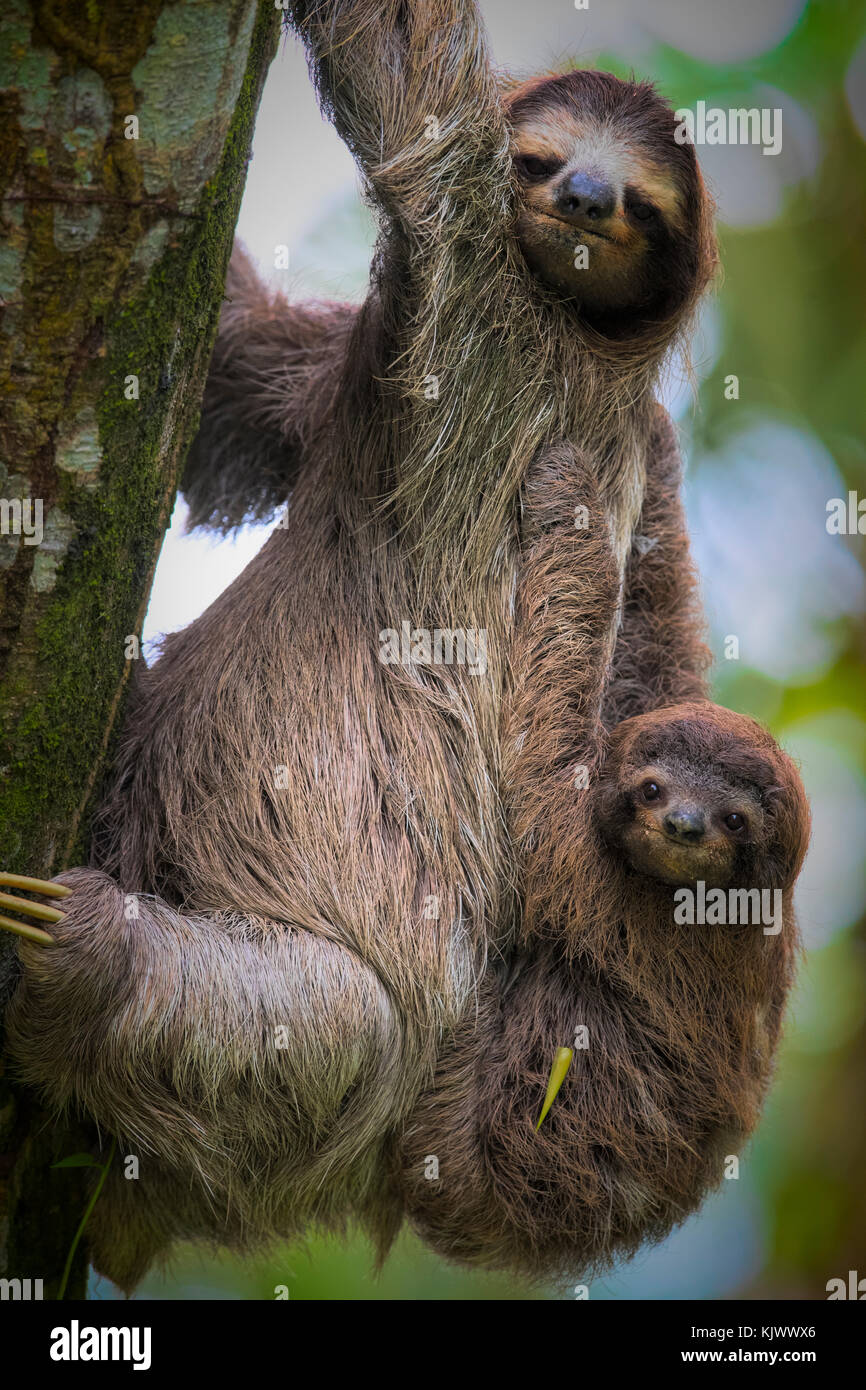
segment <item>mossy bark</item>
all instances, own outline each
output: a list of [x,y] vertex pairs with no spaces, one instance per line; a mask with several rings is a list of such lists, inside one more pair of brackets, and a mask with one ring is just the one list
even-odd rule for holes
[[[183,458],[195,429],[264,77],[280,36],[280,12],[270,0],[6,0],[0,26],[0,311],[0,836],[0,868],[44,876],[86,859],[88,819],[120,713],[159,548],[170,515]],[[86,1137],[62,1131],[0,1075],[0,1275],[44,1280],[44,1297],[53,1296],[85,1200],[82,1170],[49,1171],[52,1161],[86,1145]],[[0,977],[14,984],[15,939],[0,933]],[[82,1296],[86,1271],[82,1252],[68,1296]]]

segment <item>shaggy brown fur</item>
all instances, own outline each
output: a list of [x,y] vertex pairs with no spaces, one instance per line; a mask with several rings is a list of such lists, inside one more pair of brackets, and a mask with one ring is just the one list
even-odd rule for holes
[[269,519],[294,488],[303,462],[315,454],[316,436],[333,415],[344,372],[349,341],[359,332],[356,306],[318,302],[287,305],[283,296],[267,293],[241,248],[236,246],[230,263],[217,343],[211,360],[203,402],[200,428],[187,457],[182,489],[190,511],[189,528],[205,527],[225,534],[244,522]]
[[[792,920],[781,939],[709,930],[699,937],[670,927],[670,891],[631,873],[601,838],[592,810],[604,784],[605,733],[628,716],[705,695],[673,433],[651,400],[657,371],[712,270],[707,211],[692,152],[677,152],[689,256],[657,271],[680,289],[657,316],[637,306],[629,334],[607,336],[529,271],[515,229],[521,203],[504,104],[471,0],[331,0],[292,6],[325,107],[357,157],[383,224],[368,300],[356,313],[337,306],[280,312],[237,261],[202,430],[186,479],[195,520],[225,528],[292,495],[286,521],[236,583],[179,636],[137,684],[94,844],[94,866],[62,876],[74,889],[54,949],[22,945],[23,981],[7,1020],[18,1069],[57,1105],[77,1105],[143,1160],[138,1182],[111,1175],[91,1221],[95,1266],[128,1288],[173,1241],[188,1236],[240,1247],[357,1217],[384,1250],[407,1211],[435,1245],[454,1257],[540,1272],[580,1267],[668,1228],[719,1178],[719,1157],[754,1125],[791,964]],[[487,668],[379,660],[380,633],[402,626],[486,631]],[[594,1040],[537,1137],[532,1133],[553,1052],[585,1020]],[[609,79],[611,130],[647,93]],[[690,712],[684,740],[717,736],[720,715]],[[426,1153],[440,1155],[440,1183],[422,1179]],[[573,529],[576,504],[590,508],[589,531]],[[589,790],[574,789],[574,763],[588,767]],[[659,129],[674,123],[656,97]],[[675,157],[657,133],[656,158]]]

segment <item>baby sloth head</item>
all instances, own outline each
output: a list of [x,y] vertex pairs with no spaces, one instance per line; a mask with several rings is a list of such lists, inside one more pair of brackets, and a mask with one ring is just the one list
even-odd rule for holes
[[691,144],[676,143],[674,113],[649,84],[626,82],[603,72],[574,71],[567,74],[530,80],[506,95],[514,162],[523,198],[516,231],[528,264],[552,289],[573,299],[581,316],[601,332],[614,336],[629,335],[678,316],[692,306],[711,278],[717,262],[710,207]]
[[677,706],[624,721],[613,732],[601,790],[601,825],[606,840],[625,855],[633,870],[672,885],[690,884],[700,880],[713,887],[736,885],[785,888],[795,881],[808,842],[809,812],[797,769],[763,728],[750,719],[706,702]]

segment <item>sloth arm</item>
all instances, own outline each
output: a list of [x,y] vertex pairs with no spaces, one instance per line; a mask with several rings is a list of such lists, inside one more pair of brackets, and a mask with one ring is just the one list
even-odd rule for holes
[[[333,411],[352,409],[352,367],[388,380],[399,398],[414,401],[430,373],[443,383],[443,407],[438,413],[424,397],[409,430],[402,433],[397,484],[425,472],[429,495],[441,495],[477,449],[471,422],[503,413],[503,405],[490,383],[500,378],[510,399],[514,365],[505,363],[497,377],[492,366],[501,353],[503,316],[513,307],[502,268],[513,207],[512,171],[507,128],[476,5],[470,0],[326,0],[289,5],[287,18],[305,44],[321,106],[356,159],[384,234],[366,318],[354,305],[291,304],[263,288],[244,253],[235,249],[227,283],[227,297],[204,398],[200,428],[189,455],[182,486],[191,511],[190,525],[228,531],[247,519],[263,519],[284,501],[319,430]],[[370,348],[369,326],[378,345]]]
[[[524,459],[532,456],[544,432],[549,408],[543,388],[544,352],[527,354],[526,343],[504,330],[522,292],[525,300],[528,342],[534,342],[543,314],[525,294],[527,273],[512,233],[517,197],[505,112],[475,0],[324,0],[290,5],[288,18],[306,45],[322,108],[360,165],[369,201],[380,217],[381,231],[367,306],[371,311],[350,354],[357,367],[341,398],[335,438],[345,442],[366,420],[377,422],[376,446],[358,450],[352,464],[369,466],[375,453],[377,473],[362,480],[367,495],[384,493],[409,546],[417,547],[418,569],[448,574],[489,560],[485,549],[491,528],[501,526],[503,500]],[[526,391],[514,390],[518,378],[543,401],[536,409],[526,404]]]
[[707,672],[713,658],[704,641],[705,620],[700,599],[698,575],[691,554],[682,496],[682,465],[675,426],[661,406],[657,404],[647,450],[645,495],[625,576],[622,616],[603,707],[603,723],[608,730],[628,717],[676,703],[709,698]]
[[488,235],[506,223],[511,167],[506,128],[480,16],[473,0],[296,0],[288,5],[288,19],[306,46],[310,68],[323,109],[358,162],[373,198],[386,220],[412,239],[413,259],[440,248],[444,238],[455,248],[467,236]]
[[[592,872],[594,836],[591,798],[574,792],[594,785],[604,760],[605,733],[627,717],[684,701],[707,698],[706,670],[712,658],[703,641],[703,616],[681,498],[682,467],[674,425],[661,406],[656,407],[647,449],[645,494],[635,540],[626,569],[621,618],[611,662],[608,639],[618,600],[610,546],[591,464],[567,445],[550,450],[531,466],[524,490],[524,559],[517,597],[517,617],[511,658],[512,685],[503,723],[503,754],[507,808],[513,836],[524,863],[524,934],[531,940],[546,929],[562,930],[562,904],[575,900],[568,887]],[[582,530],[574,526],[575,504],[586,506],[590,524]]]
[[265,520],[286,501],[302,467],[304,459],[333,402],[357,310],[355,305],[316,301],[289,305],[282,294],[270,290],[262,283],[245,251],[236,243],[228,270],[224,305],[203,399],[199,428],[187,458],[181,489],[190,509],[188,529],[205,528],[226,533],[245,522]]

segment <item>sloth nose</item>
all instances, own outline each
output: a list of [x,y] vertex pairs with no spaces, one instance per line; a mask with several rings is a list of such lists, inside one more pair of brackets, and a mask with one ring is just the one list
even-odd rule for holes
[[701,810],[686,808],[673,808],[666,815],[663,823],[665,831],[672,837],[684,843],[691,844],[697,843],[703,838],[705,831],[705,821]]
[[576,219],[601,220],[610,216],[615,209],[616,197],[612,186],[602,180],[584,172],[575,172],[568,175],[559,186],[556,197],[557,206],[561,212]]

